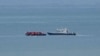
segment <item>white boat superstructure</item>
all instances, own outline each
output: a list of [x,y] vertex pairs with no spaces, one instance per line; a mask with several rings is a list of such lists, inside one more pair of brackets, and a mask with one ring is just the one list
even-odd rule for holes
[[62,33],[68,33],[69,32],[67,28],[63,28],[61,29],[56,29],[57,32]]

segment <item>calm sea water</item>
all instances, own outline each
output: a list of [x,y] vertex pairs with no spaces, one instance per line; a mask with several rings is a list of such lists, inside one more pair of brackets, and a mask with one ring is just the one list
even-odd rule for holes
[[[58,8],[46,7],[42,8],[30,7],[2,7],[0,10],[0,56],[100,56],[100,9],[98,8]],[[45,33],[48,32],[54,32],[56,28],[65,28],[65,27],[69,29],[71,32],[75,32],[78,34],[75,36],[48,36],[50,35],[44,36],[25,36],[25,32],[30,31],[40,31]]]

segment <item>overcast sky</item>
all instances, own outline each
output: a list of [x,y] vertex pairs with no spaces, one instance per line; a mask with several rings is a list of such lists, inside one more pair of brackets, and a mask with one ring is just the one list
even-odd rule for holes
[[99,6],[100,2],[100,0],[0,0],[0,5],[36,5],[41,6],[41,5],[45,6],[50,5],[71,5],[84,6]]

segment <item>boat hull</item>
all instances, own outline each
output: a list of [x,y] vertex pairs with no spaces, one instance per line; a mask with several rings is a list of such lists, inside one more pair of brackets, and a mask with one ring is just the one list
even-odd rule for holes
[[24,35],[29,36],[46,36],[46,34],[41,32],[26,32],[26,34]]
[[76,35],[76,33],[52,33],[48,32],[48,35]]
[[46,34],[35,34],[37,35],[32,34],[28,35],[30,34],[26,34],[26,36],[46,36]]

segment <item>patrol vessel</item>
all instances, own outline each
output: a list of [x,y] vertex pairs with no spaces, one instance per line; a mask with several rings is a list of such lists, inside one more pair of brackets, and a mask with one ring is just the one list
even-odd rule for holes
[[76,33],[72,32],[68,32],[70,31],[66,28],[62,29],[57,29],[56,28],[57,32],[47,32],[49,36],[50,35],[76,35]]

